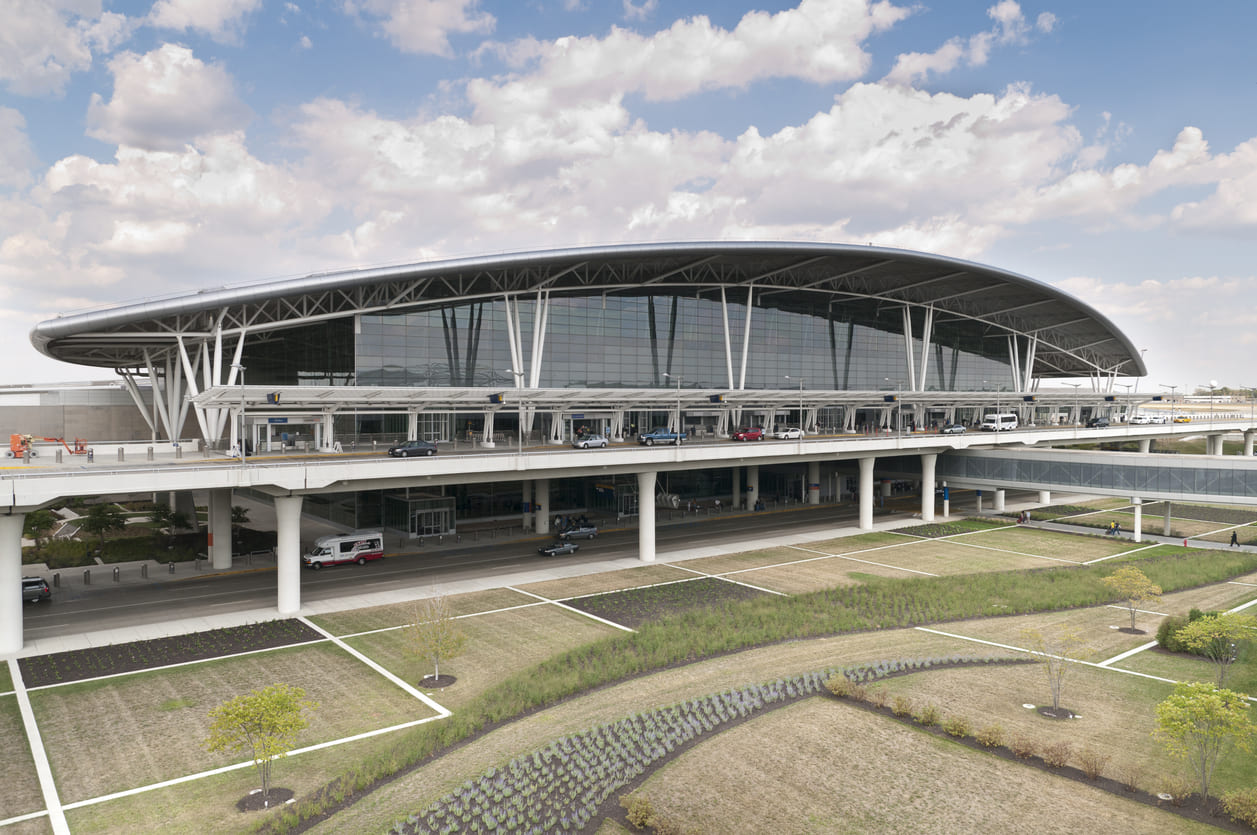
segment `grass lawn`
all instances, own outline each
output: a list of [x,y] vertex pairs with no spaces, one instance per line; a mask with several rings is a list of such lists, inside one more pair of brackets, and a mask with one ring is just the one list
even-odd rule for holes
[[1143,608],[1173,615],[1186,616],[1192,608],[1198,608],[1204,611],[1225,611],[1247,602],[1257,596],[1257,588],[1247,583],[1229,582],[1163,595],[1160,602],[1147,605]]
[[[459,619],[458,625],[467,637],[463,654],[440,664],[441,673],[457,676],[455,685],[432,694],[434,699],[452,710],[456,710],[507,675],[528,667],[555,654],[615,632],[613,628],[554,605],[544,605]],[[346,642],[409,683],[415,684],[433,671],[406,651],[407,629],[396,629],[347,639]]]
[[1257,526],[1250,525],[1236,527],[1228,525],[1226,529],[1195,537],[1203,540],[1229,543],[1233,531],[1236,535],[1240,544],[1249,545],[1257,541]]
[[37,811],[44,808],[43,799],[19,709],[16,696],[0,696],[0,750],[4,750],[4,756],[0,758],[0,786],[4,787],[0,809],[0,819]]
[[[160,832],[164,835],[203,835],[207,833],[245,832],[260,818],[258,813],[242,813],[235,808],[236,801],[261,785],[256,769],[251,766],[207,778],[67,811],[66,815],[71,831],[77,835],[100,833],[123,835]],[[276,761],[272,768],[273,786],[293,789],[298,795],[316,790],[339,772],[368,757],[379,745],[379,739],[366,739]]]
[[297,748],[433,715],[432,711],[331,643],[280,650],[167,670],[36,690],[30,696],[63,802],[72,802],[223,766],[243,759],[240,755],[210,754],[202,747],[209,728],[208,711],[230,698],[276,681],[302,687],[320,706],[296,741]]
[[0,693],[14,691],[12,676],[11,677],[7,663],[0,663]]
[[522,590],[554,600],[621,590],[629,588],[694,578],[695,574],[661,563],[613,571],[571,577],[517,586]]
[[337,835],[341,833],[387,831],[396,820],[434,800],[487,769],[544,746],[557,737],[643,711],[758,681],[765,681],[812,670],[874,662],[894,657],[943,657],[955,654],[974,654],[972,644],[914,630],[894,630],[783,644],[734,654],[638,678],[573,699],[521,719],[445,754],[440,759],[387,785],[308,831],[322,835]]
[[1064,628],[1077,631],[1091,655],[1082,657],[1096,663],[1154,640],[1156,630],[1162,618],[1141,614],[1137,618],[1137,628],[1146,630],[1144,635],[1133,635],[1119,631],[1119,627],[1129,627],[1129,612],[1126,608],[1098,607],[1002,618],[979,619],[941,625],[936,628],[945,632],[1022,648],[1030,648],[1033,638],[1027,635],[1027,631],[1036,631],[1049,638],[1060,633]]
[[[335,635],[341,636],[402,625],[413,621],[416,602],[407,602],[312,616],[308,619]],[[535,599],[507,589],[494,589],[449,596],[445,597],[452,615],[457,616],[534,603]]]
[[818,697],[763,716],[719,735],[686,754],[647,781],[641,791],[661,814],[688,831],[739,833],[784,832],[924,833],[1053,831],[1058,832],[1096,831],[1101,820],[1105,829],[1151,833],[1203,833],[1215,830],[1032,768],[1012,764],[848,705]]
[[[1085,526],[1097,525],[1102,528],[1111,522],[1116,521],[1121,525],[1123,531],[1130,533],[1134,528],[1134,514],[1125,512],[1109,512],[1057,520],[1069,524],[1077,524]],[[1183,537],[1191,537],[1210,533],[1227,526],[1223,523],[1192,520],[1176,517],[1171,513],[1171,535]],[[1161,534],[1164,529],[1164,518],[1159,515],[1143,513],[1141,523],[1143,532]]]
[[[881,567],[864,562],[857,562],[840,556],[828,557],[800,554],[799,557],[808,561],[785,565],[773,566],[724,574],[725,578],[788,594],[801,594],[839,586],[850,585],[865,582],[859,575],[873,574],[890,577],[908,577],[911,573],[901,569]],[[874,559],[878,552],[867,556]]]
[[1067,533],[1024,527],[1008,527],[957,538],[955,542],[970,545],[999,548],[1018,552],[1068,560],[1081,563],[1090,560],[1121,553],[1141,546],[1126,540],[1106,538],[1101,535]]
[[1041,568],[1061,565],[1057,562],[1035,555],[976,546],[984,540],[985,534],[974,534],[951,539],[919,541],[912,545],[888,551],[871,558],[877,562],[936,575],[946,575],[1006,571],[1029,568]]
[[802,543],[801,547],[827,554],[842,554],[900,544],[914,542],[916,538],[890,532],[874,532],[853,536]]
[[734,554],[678,561],[676,565],[706,574],[719,576],[734,572],[777,565],[816,555],[812,553],[803,554],[796,548],[789,546],[783,546],[775,548],[751,551]]

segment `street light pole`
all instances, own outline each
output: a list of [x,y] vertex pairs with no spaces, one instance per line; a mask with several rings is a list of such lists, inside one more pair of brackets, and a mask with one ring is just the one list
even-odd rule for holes
[[1210,404],[1209,421],[1212,428],[1214,418],[1214,392],[1218,385],[1216,380],[1212,380],[1207,384],[1210,391]]
[[522,457],[523,425],[523,421],[524,409],[522,395],[522,380],[523,372],[512,368],[505,370],[505,373],[509,373],[513,375],[516,381],[517,399],[517,409],[518,455]]
[[1174,405],[1174,393],[1178,386],[1177,385],[1159,384],[1160,387],[1169,389],[1171,393],[1171,422],[1176,417]]
[[805,422],[803,406],[803,391],[805,379],[797,377],[791,377],[791,375],[784,375],[785,380],[797,380],[799,392],[799,427],[801,435],[805,432]]
[[234,363],[230,366],[238,371],[240,380],[240,392],[241,396],[240,417],[239,454],[242,468],[246,466],[246,458],[245,437],[246,429],[245,406],[245,373],[246,367],[238,363]]
[[675,428],[676,434],[676,442],[677,446],[681,446],[683,430],[682,431],[683,421],[681,411],[681,383],[683,378],[679,375],[673,375],[668,372],[663,372],[664,376],[676,381],[677,424]]

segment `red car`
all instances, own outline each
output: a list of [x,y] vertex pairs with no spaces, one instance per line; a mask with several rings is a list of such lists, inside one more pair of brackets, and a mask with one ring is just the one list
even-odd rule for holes
[[736,441],[763,441],[766,437],[765,429],[759,426],[745,427],[733,432],[732,439]]

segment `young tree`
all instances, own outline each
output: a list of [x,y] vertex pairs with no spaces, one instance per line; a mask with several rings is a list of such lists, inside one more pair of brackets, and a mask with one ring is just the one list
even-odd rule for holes
[[438,595],[422,601],[416,605],[414,621],[407,628],[408,649],[423,662],[431,663],[434,669],[433,678],[439,678],[439,664],[442,659],[454,658],[462,652],[467,636],[460,630],[444,595]]
[[1158,601],[1162,592],[1161,587],[1153,583],[1135,566],[1125,566],[1120,568],[1111,575],[1104,577],[1102,581],[1127,602],[1130,614],[1132,631],[1136,628],[1136,612],[1142,603]]
[[165,533],[169,540],[173,540],[176,529],[189,528],[189,522],[184,514],[173,510],[168,504],[160,503],[155,505],[150,514],[150,521],[154,524],[156,533]]
[[98,536],[102,554],[104,549],[105,535],[111,531],[125,529],[126,521],[125,513],[114,503],[99,503],[91,506],[87,514],[81,518],[80,527],[87,532]]
[[41,509],[30,512],[26,515],[23,526],[23,536],[34,540],[36,553],[41,551],[47,540],[48,535],[58,522],[57,517],[49,510]]
[[1090,655],[1089,648],[1077,632],[1066,627],[1053,634],[1046,635],[1038,630],[1028,630],[1024,632],[1031,649],[1037,656],[1036,660],[1040,662],[1048,679],[1052,702],[1052,714],[1059,716],[1063,712],[1060,706],[1064,680],[1073,663],[1086,660]]
[[1215,615],[1209,615],[1190,622],[1178,631],[1177,637],[1190,652],[1204,656],[1216,664],[1218,675],[1216,683],[1219,688],[1224,684],[1227,672],[1238,656],[1239,645],[1251,639],[1257,626],[1257,617],[1233,613],[1223,613]]
[[242,751],[251,755],[261,780],[264,805],[269,805],[270,779],[272,761],[292,750],[297,734],[309,724],[303,712],[317,708],[317,703],[305,699],[304,689],[277,683],[231,699],[210,711],[211,728],[205,746],[210,751]]
[[1247,751],[1254,728],[1248,720],[1249,705],[1246,696],[1206,683],[1193,682],[1177,684],[1171,696],[1156,706],[1157,727],[1153,733],[1166,747],[1170,754],[1186,761],[1199,780],[1202,799],[1207,799],[1210,782],[1219,759],[1234,746]]

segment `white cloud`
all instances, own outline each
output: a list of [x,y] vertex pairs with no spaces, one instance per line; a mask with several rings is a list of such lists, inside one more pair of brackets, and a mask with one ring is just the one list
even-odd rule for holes
[[0,106],[0,188],[22,188],[31,181],[31,169],[37,161],[25,131],[25,119],[19,111],[6,107]]
[[871,60],[862,45],[872,35],[903,19],[910,11],[884,3],[867,4],[864,0],[803,0],[797,8],[771,14],[756,11],[746,14],[732,31],[716,27],[705,15],[678,21],[669,28],[647,36],[617,27],[604,37],[564,37],[548,43],[526,40],[496,47],[504,59],[529,72],[498,80],[473,79],[466,90],[480,120],[506,124],[522,114],[541,114],[548,110],[567,110],[583,102],[617,103],[625,96],[637,92],[652,100],[677,100],[707,90],[743,88],[756,81],[771,78],[797,78],[820,84],[853,80],[866,72]]
[[1257,138],[1241,144],[1231,153],[1210,159],[1203,138],[1189,137],[1186,142],[1178,143],[1170,154],[1158,154],[1150,168],[1176,171],[1195,171],[1200,176],[1191,178],[1211,180],[1215,191],[1204,200],[1182,203],[1172,210],[1171,221],[1178,229],[1201,230],[1227,235],[1240,234],[1250,239],[1257,231]]
[[150,11],[148,22],[156,28],[200,32],[219,42],[234,43],[238,41],[246,26],[248,16],[261,8],[262,0],[157,0]]
[[645,20],[655,12],[658,6],[658,0],[642,0],[641,4],[636,4],[631,0],[622,0],[624,17],[628,20]]
[[312,40],[306,35],[302,35],[299,39],[298,43],[298,47],[303,50],[311,49],[313,46]]
[[147,54],[122,53],[109,63],[114,79],[113,97],[106,104],[98,93],[93,95],[87,114],[88,135],[106,142],[152,150],[175,150],[205,134],[232,132],[247,123],[251,113],[236,95],[232,79],[222,67],[203,63],[186,47],[167,44]]
[[[1002,0],[989,8],[986,14],[996,22],[992,29],[972,35],[967,38],[953,37],[932,53],[905,53],[898,56],[895,65],[884,79],[891,83],[910,85],[933,75],[945,74],[962,63],[971,66],[981,66],[987,63],[991,48],[997,44],[1021,44],[1027,42],[1032,26],[1026,22],[1019,4],[1013,0]],[[1041,33],[1050,32],[1057,20],[1049,12],[1039,15],[1033,28]]]
[[91,68],[94,51],[110,51],[129,36],[135,24],[121,14],[102,12],[98,0],[0,0],[0,64],[0,78],[13,93],[30,96],[50,94],[61,95],[71,75]]
[[497,22],[492,14],[480,11],[480,0],[345,0],[344,7],[349,15],[374,23],[378,29],[394,46],[405,52],[449,56],[454,53],[448,39],[450,35],[490,33]]

